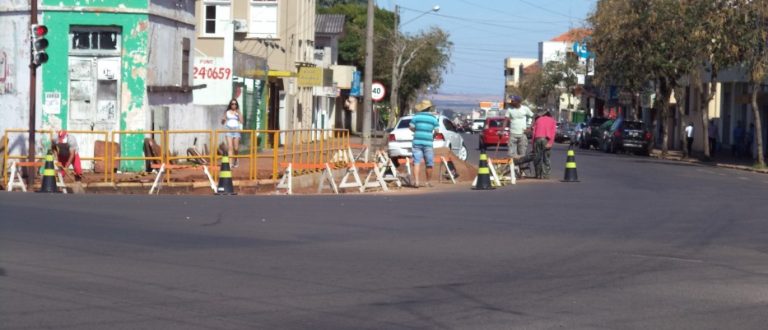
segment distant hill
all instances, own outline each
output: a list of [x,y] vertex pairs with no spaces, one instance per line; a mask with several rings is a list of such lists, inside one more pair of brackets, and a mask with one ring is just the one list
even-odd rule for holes
[[451,110],[455,112],[468,113],[479,107],[479,102],[484,101],[501,101],[503,97],[502,95],[483,94],[437,94],[428,96],[439,110]]

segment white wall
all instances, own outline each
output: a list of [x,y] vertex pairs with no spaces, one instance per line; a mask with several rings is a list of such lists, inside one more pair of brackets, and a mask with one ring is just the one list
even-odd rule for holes
[[[29,15],[28,0],[2,0],[2,5],[0,9],[0,20],[3,26],[3,33],[0,33],[0,134],[4,134],[7,129],[27,129],[29,125],[29,69],[27,60],[30,56],[28,44],[29,40]],[[9,149],[12,155],[27,154],[27,133],[9,135]],[[36,109],[36,127],[40,127],[40,121],[42,110],[42,105],[38,95]],[[38,80],[37,92],[40,96],[41,87]],[[37,154],[42,152],[42,148],[38,148]]]

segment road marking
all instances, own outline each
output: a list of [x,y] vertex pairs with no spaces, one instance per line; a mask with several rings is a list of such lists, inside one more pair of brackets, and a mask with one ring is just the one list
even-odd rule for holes
[[670,256],[657,255],[635,254],[622,254],[631,257],[644,258],[661,259],[666,260],[686,262],[695,263],[702,263],[705,261],[698,259],[694,259],[678,257]]

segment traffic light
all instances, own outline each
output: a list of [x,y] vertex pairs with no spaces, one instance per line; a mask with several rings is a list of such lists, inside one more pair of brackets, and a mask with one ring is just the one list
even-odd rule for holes
[[37,67],[44,63],[48,62],[48,56],[45,50],[48,47],[49,43],[45,36],[48,32],[48,28],[44,25],[31,25],[31,31],[32,63],[30,64],[34,67]]

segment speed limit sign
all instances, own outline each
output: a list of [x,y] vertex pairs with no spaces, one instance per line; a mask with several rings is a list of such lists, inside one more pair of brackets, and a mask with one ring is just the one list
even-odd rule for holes
[[371,96],[372,100],[377,102],[383,100],[386,93],[386,89],[385,89],[384,85],[378,82],[373,82],[371,85]]

